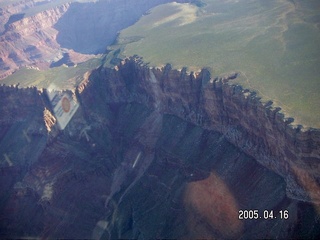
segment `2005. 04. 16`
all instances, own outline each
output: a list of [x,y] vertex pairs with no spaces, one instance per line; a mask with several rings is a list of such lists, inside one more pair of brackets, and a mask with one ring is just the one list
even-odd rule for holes
[[264,210],[262,215],[259,211],[260,210],[239,210],[239,214],[238,216],[240,220],[245,220],[250,219],[248,220],[255,219],[276,219],[278,218],[283,219],[287,219],[289,218],[289,214],[288,210],[281,210],[277,212],[276,212],[272,210]]

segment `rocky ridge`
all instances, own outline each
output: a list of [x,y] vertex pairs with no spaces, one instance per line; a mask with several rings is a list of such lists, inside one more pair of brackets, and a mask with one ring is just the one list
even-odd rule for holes
[[[292,125],[292,119],[285,118],[270,102],[263,104],[255,94],[231,83],[238,74],[234,73],[222,78],[212,78],[206,69],[196,73],[188,73],[186,69],[174,70],[169,64],[162,68],[149,68],[137,56],[123,60],[114,68],[101,67],[95,70],[71,93],[77,98],[80,106],[77,112],[64,130],[59,130],[45,91],[34,88],[21,89],[17,86],[0,86],[0,150],[6,160],[1,163],[2,177],[10,176],[10,180],[2,181],[1,199],[10,196],[1,212],[6,217],[1,226],[4,236],[23,236],[30,234],[45,237],[89,237],[94,228],[94,237],[136,237],[137,229],[150,237],[171,237],[166,235],[154,235],[159,227],[144,224],[152,222],[144,211],[149,212],[149,203],[140,203],[139,197],[146,188],[150,198],[157,196],[153,201],[170,205],[159,211],[164,213],[169,210],[181,217],[182,206],[194,206],[195,210],[186,210],[188,229],[199,229],[187,237],[205,237],[196,222],[204,218],[213,226],[217,227],[216,236],[231,238],[291,237],[291,229],[295,226],[301,202],[309,202],[319,210],[319,131]],[[220,178],[225,180],[239,174],[234,192],[240,191],[239,204],[248,204],[256,198],[263,198],[267,205],[274,201],[274,207],[290,209],[290,221],[286,221],[286,226],[274,221],[267,220],[270,227],[287,229],[273,235],[262,235],[269,231],[261,220],[254,226],[234,220],[237,213],[235,201],[225,185],[214,172],[226,164]],[[222,194],[229,197],[224,205],[213,206],[217,213],[219,206],[229,213],[221,224],[214,216],[206,216],[204,207],[212,208],[211,198],[219,203],[219,193],[210,193],[212,185],[219,184]],[[180,145],[195,146],[200,155],[188,161],[188,150],[183,150],[185,157],[174,152]],[[40,214],[29,223],[9,220],[16,219],[15,214],[26,216],[35,209]],[[15,208],[23,203],[33,206],[22,211]],[[201,205],[193,196],[205,193]],[[125,231],[133,220],[132,235]],[[260,190],[272,195],[268,201]],[[222,226],[232,224],[233,231],[229,231]],[[170,222],[171,217],[164,215],[160,218]],[[138,205],[127,206],[134,198]],[[227,174],[235,166],[236,172]],[[255,193],[256,183],[261,189]],[[173,197],[172,204],[166,199]],[[27,231],[23,226],[30,224]],[[266,205],[259,205],[262,211]],[[186,196],[184,200],[180,200],[180,196]],[[20,199],[19,205],[14,199]],[[271,170],[266,171],[261,165]],[[106,203],[101,205],[101,198]]]
[[11,4],[9,4],[1,6],[0,11],[0,22],[4,24],[1,24],[0,27],[0,33],[2,33],[6,30],[6,26],[9,21],[10,17],[13,15],[21,13],[22,11],[35,6],[39,1],[33,0],[21,0],[23,1],[18,1]]
[[0,36],[1,72],[1,79],[5,78],[16,70],[23,66],[31,66],[43,68],[47,68],[54,59],[59,57],[59,53],[61,54],[60,46],[55,40],[58,33],[53,27],[53,26],[65,12],[66,12],[70,5],[69,3],[56,7],[55,8],[41,12],[33,16],[23,18],[10,24],[9,25],[4,33]]
[[[146,12],[151,8],[157,5],[170,2],[172,0],[155,0],[149,1],[143,0],[135,1],[135,6],[133,9],[127,0],[117,1],[77,2],[71,1],[55,6],[49,9],[25,16],[22,10],[34,7],[38,1],[20,1],[14,6],[8,6],[2,9],[3,17],[8,19],[3,19],[3,30],[0,36],[0,80],[8,76],[21,67],[31,67],[37,69],[46,69],[54,65],[54,63],[63,60],[63,56],[67,54],[73,64],[85,61],[93,57],[93,54],[100,54],[105,53],[108,45],[112,44],[116,38],[119,31],[131,25],[135,22]],[[17,19],[9,21],[10,15]],[[184,0],[178,2],[189,2]],[[96,14],[89,14],[94,11]]]
[[[200,72],[187,73],[186,69],[178,70],[172,69],[169,64],[162,68],[150,68],[143,64],[139,58],[127,58],[113,69],[100,67],[92,72],[90,76],[77,87],[76,94],[84,111],[90,111],[91,105],[96,99],[97,88],[101,96],[101,100],[106,103],[119,103],[138,102],[158,111],[162,114],[171,114],[201,127],[222,133],[230,142],[254,158],[264,166],[283,176],[287,182],[287,193],[289,197],[305,201],[320,203],[320,197],[318,191],[320,152],[320,134],[318,129],[305,129],[302,125],[293,125],[293,119],[285,117],[280,108],[272,106],[272,102],[262,103],[255,93],[231,83],[233,78],[237,77],[237,73],[220,78],[211,78],[209,71],[204,69]],[[50,105],[43,90],[38,90],[34,87],[21,89],[17,86],[1,86],[1,126],[25,119],[31,110],[39,112],[37,122],[41,126],[45,124],[48,131],[47,134],[59,131],[55,124],[54,115],[49,111]],[[306,191],[306,185],[311,183],[314,188]]]
[[[238,85],[233,85],[231,80],[236,77],[237,73],[221,78],[212,79],[208,70],[204,69],[200,72],[188,74],[184,68],[180,71],[172,69],[170,65],[160,68],[150,69],[142,64],[138,59],[127,59],[114,69],[101,69],[94,71],[90,77],[93,81],[87,80],[79,86],[80,95],[90,93],[89,89],[98,87],[104,89],[104,96],[108,102],[121,102],[132,101],[158,108],[160,112],[172,114],[204,128],[220,132],[233,144],[251,156],[264,166],[274,171],[285,178],[287,182],[287,193],[289,197],[305,201],[320,203],[319,187],[320,139],[320,133],[318,129],[304,129],[301,125],[295,126],[292,118],[287,118],[281,113],[280,108],[272,106],[272,102],[262,103],[256,94]],[[309,189],[308,185],[314,186]],[[99,84],[95,82],[99,79]]]

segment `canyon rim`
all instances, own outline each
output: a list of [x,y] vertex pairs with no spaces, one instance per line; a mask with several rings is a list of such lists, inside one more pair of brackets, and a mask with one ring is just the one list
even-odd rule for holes
[[[170,1],[164,0],[144,1],[47,1],[25,0],[1,3],[0,67],[2,83],[0,87],[0,219],[0,237],[5,238],[136,239],[318,239],[320,235],[320,131],[316,124],[303,124],[278,106],[277,99],[267,99],[258,91],[242,83],[245,71],[240,68],[219,72],[219,66],[225,64],[221,55],[212,56],[217,65],[196,68],[179,66],[173,57],[172,65],[162,61],[162,66],[154,64],[158,59],[169,56],[166,51],[175,45],[176,38],[190,39],[210,31],[223,31],[204,27],[198,31],[191,32],[187,28],[202,21],[216,21],[227,29],[233,29],[234,19],[220,17],[224,12],[229,13],[236,5],[240,20],[251,20],[248,28],[237,27],[250,35],[255,28],[256,18],[261,10],[265,23],[269,25],[269,16],[276,16],[267,32],[284,31],[283,39],[274,38],[282,43],[298,28],[303,11],[308,7],[301,1],[270,1],[268,5],[260,1],[252,1],[244,6],[242,1]],[[304,23],[314,35],[307,35],[317,39],[318,19],[310,9]],[[165,33],[161,41],[168,47],[151,50],[149,39]],[[197,54],[187,47],[191,61],[197,62]],[[300,49],[298,42],[287,42],[288,49],[293,45]],[[305,61],[310,51],[305,49],[305,59],[295,59]],[[134,50],[140,55],[126,56]],[[314,10],[320,7],[312,1]],[[256,46],[256,38],[249,42]],[[318,107],[313,105],[316,117]],[[190,32],[184,36],[182,29]],[[312,80],[305,85],[313,86]],[[139,34],[147,29],[144,36]]]

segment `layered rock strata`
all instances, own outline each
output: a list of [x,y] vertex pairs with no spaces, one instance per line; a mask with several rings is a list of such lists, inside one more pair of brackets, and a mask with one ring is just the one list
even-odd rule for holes
[[[317,191],[313,192],[306,192],[302,190],[309,180],[315,184],[319,179],[320,147],[320,137],[318,129],[304,129],[302,125],[294,126],[292,118],[285,118],[278,107],[273,107],[272,102],[262,103],[255,93],[236,85],[232,85],[232,79],[236,74],[222,78],[211,79],[209,72],[205,69],[198,73],[188,74],[184,68],[180,71],[171,69],[171,65],[167,65],[163,68],[150,69],[146,66],[142,66],[140,61],[136,59],[127,59],[114,69],[99,69],[91,74],[90,79],[86,79],[78,88],[79,96],[82,102],[83,94],[95,94],[94,87],[106,89],[103,95],[106,102],[138,102],[154,108],[158,108],[161,113],[169,113],[207,129],[211,129],[222,133],[229,141],[254,158],[263,165],[276,172],[287,179],[289,196],[302,200],[320,201]],[[38,112],[37,124],[41,125],[45,124],[49,130],[55,122],[54,118],[47,109],[51,106],[48,102],[44,105],[46,95],[34,87],[23,89],[13,86],[1,86],[1,127],[14,121],[21,121],[25,119],[31,108]],[[45,122],[42,122],[44,116]]]
[[[272,102],[262,103],[255,93],[236,85],[232,85],[232,79],[236,77],[237,73],[221,78],[212,79],[209,72],[205,69],[198,73],[188,74],[184,68],[180,71],[171,69],[171,65],[167,65],[163,68],[151,69],[142,65],[139,59],[125,59],[115,70],[101,69],[92,73],[91,77],[94,81],[88,80],[78,87],[81,93],[87,88],[100,88],[104,89],[103,95],[108,102],[138,102],[157,109],[162,113],[170,113],[203,128],[220,132],[233,144],[254,158],[263,165],[284,177],[287,181],[287,194],[292,198],[320,203],[319,188],[318,184],[320,175],[319,167],[320,161],[320,133],[318,129],[305,129],[301,126],[294,126],[292,118],[287,118],[280,112],[280,108],[272,106]],[[313,186],[312,190],[308,189],[308,185]],[[98,83],[96,79],[101,79]]]
[[36,14],[36,15],[25,17],[10,24],[6,28],[5,32],[0,37],[0,52],[2,65],[1,68],[1,74],[0,78],[3,79],[21,67],[26,66],[31,66],[43,68],[47,68],[54,59],[59,57],[59,51],[61,55],[60,45],[56,41],[56,37],[59,32],[52,27],[58,20],[68,9],[70,5],[69,3],[44,11]]
[[[2,3],[2,5],[0,5],[0,23],[1,21],[0,28],[0,33],[3,33],[6,29],[9,24],[10,23],[20,18],[21,16],[19,18],[18,16],[21,12],[29,8],[31,8],[35,6],[40,1],[34,0],[23,0],[19,1],[16,1],[12,3]],[[12,16],[16,16],[17,17],[12,17]],[[24,14],[21,15],[23,16]]]
[[[173,70],[169,64],[162,68],[149,68],[137,57],[126,59],[113,69],[101,67],[93,71],[72,93],[78,100],[80,107],[64,130],[60,132],[45,91],[34,88],[21,89],[16,86],[0,86],[0,149],[3,160],[1,164],[1,237],[41,236],[51,238],[240,238],[291,238],[306,237],[317,238],[319,206],[319,130],[292,126],[292,119],[285,118],[271,103],[262,103],[256,95],[231,83],[238,73],[219,78],[212,78],[207,70],[196,73],[187,73],[186,69]],[[272,211],[289,210],[290,219],[259,219],[251,221],[239,221],[238,209],[258,209],[262,214],[264,210]],[[28,218],[34,211],[38,213],[32,220]]]
[[[8,76],[21,67],[31,67],[37,69],[44,69],[58,65],[59,61],[63,61],[66,54],[70,57],[69,61],[73,64],[85,61],[93,57],[93,54],[98,54],[105,53],[108,45],[112,44],[115,40],[119,31],[133,24],[149,9],[160,4],[171,2],[171,0],[156,0],[148,1],[144,0],[134,1],[134,8],[128,0],[114,1],[90,1],[81,3],[72,1],[52,7],[46,10],[25,15],[23,10],[30,9],[36,5],[36,1],[22,1],[18,3],[16,7],[5,8],[1,11],[6,12],[5,16],[12,14],[10,19],[3,23],[4,30],[0,36],[0,80]],[[184,0],[178,2],[189,2]]]

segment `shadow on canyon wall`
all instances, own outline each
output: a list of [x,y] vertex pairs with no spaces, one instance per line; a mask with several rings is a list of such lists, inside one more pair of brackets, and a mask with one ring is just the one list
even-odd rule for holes
[[[57,41],[63,48],[72,49],[77,52],[88,54],[96,54],[105,52],[107,46],[112,44],[115,40],[119,31],[133,24],[144,14],[151,8],[160,4],[171,2],[171,0],[155,0],[149,1],[143,0],[135,1],[134,5],[129,0],[121,0],[117,1],[102,1],[86,3],[73,3],[68,10],[59,20],[54,26],[59,32],[57,37]],[[177,1],[180,2],[189,2],[187,1]]]
[[[147,68],[135,59],[130,59],[113,69],[101,67],[93,72],[73,93],[78,100],[80,107],[64,130],[59,130],[50,109],[50,104],[43,91],[39,91],[35,88],[19,89],[15,87],[1,86],[0,113],[0,154],[5,160],[1,162],[0,219],[0,238],[40,236],[44,238],[144,239],[169,238],[191,239],[198,238],[214,239],[218,238],[239,239],[273,238],[277,239],[298,238],[318,239],[320,235],[319,215],[315,198],[311,197],[305,201],[289,197],[288,192],[300,186],[288,183],[287,176],[300,178],[289,168],[283,177],[275,171],[281,172],[281,157],[274,163],[274,172],[260,164],[258,159],[246,154],[241,138],[234,144],[230,143],[230,135],[235,135],[234,129],[244,123],[244,119],[238,121],[229,113],[237,113],[237,107],[250,99],[237,100],[239,96],[219,80],[213,85],[207,81],[207,71],[195,75],[173,70],[168,66],[159,70]],[[259,140],[253,145],[266,155],[266,136],[256,136],[248,133],[244,138],[248,141]],[[307,133],[296,133],[295,144],[301,144],[306,141],[315,146],[318,142]],[[239,210],[259,210],[259,219],[239,219]],[[283,121],[272,118],[270,135],[275,136]],[[252,106],[242,109],[249,116]],[[261,116],[260,121],[267,118],[267,114],[255,115],[251,117]],[[213,123],[218,116],[224,125]],[[279,211],[288,211],[288,217],[281,216]],[[265,210],[273,213],[274,218],[264,214]],[[213,107],[205,113],[204,107]],[[224,115],[224,109],[228,109],[228,116]],[[305,188],[305,192],[318,190]],[[266,156],[266,161],[273,161]],[[211,128],[210,123],[218,129]],[[309,151],[315,150],[310,146]]]

